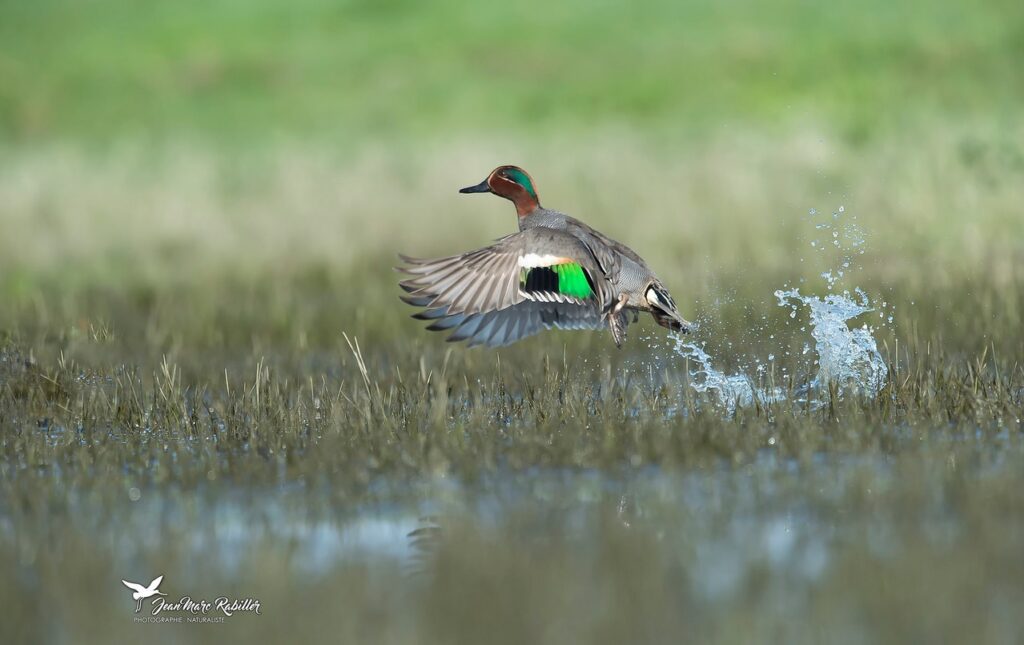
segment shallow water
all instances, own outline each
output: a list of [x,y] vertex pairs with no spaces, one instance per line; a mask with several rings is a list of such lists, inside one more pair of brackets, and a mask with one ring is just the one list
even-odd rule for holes
[[[330,492],[291,485],[260,490],[221,487],[186,497],[157,489],[132,492],[129,503],[118,508],[99,508],[86,499],[69,499],[65,517],[55,518],[65,532],[87,536],[90,541],[107,546],[117,571],[136,571],[156,553],[173,553],[183,562],[204,562],[202,569],[176,572],[190,579],[200,579],[214,568],[227,577],[238,575],[260,549],[288,547],[290,573],[306,579],[351,563],[393,564],[429,573],[431,548],[444,541],[447,522],[470,523],[478,530],[499,529],[511,518],[524,513],[538,523],[536,537],[556,535],[583,546],[603,537],[595,532],[603,515],[611,514],[622,530],[658,534],[661,550],[685,549],[694,556],[685,583],[701,596],[713,601],[739,592],[749,574],[766,566],[769,576],[811,584],[828,570],[833,550],[845,546],[835,519],[818,504],[848,498],[866,484],[882,491],[892,484],[891,463],[885,456],[840,458],[822,455],[807,463],[780,458],[773,449],[764,449],[755,462],[739,470],[729,467],[684,473],[651,467],[612,474],[594,470],[532,470],[528,472],[493,473],[469,486],[447,477],[418,481],[400,494],[390,485],[389,501],[352,507],[332,503]],[[864,528],[870,538],[869,549],[882,556],[905,546],[875,524],[872,516],[853,513],[842,520],[846,530]],[[945,539],[958,532],[959,519],[940,503],[928,511],[925,531]],[[20,545],[23,559],[34,560],[38,546],[24,541],[32,534],[0,514],[0,540]],[[425,528],[437,530],[436,539],[424,545],[415,532]],[[815,491],[809,496],[800,491],[805,485]]]

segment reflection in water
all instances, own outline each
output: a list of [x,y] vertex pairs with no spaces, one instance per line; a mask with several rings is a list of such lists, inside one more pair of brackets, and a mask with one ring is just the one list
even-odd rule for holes
[[409,553],[406,569],[406,574],[416,577],[430,574],[432,561],[440,547],[443,539],[443,530],[439,524],[440,518],[436,516],[424,516],[419,519],[419,526],[406,535],[408,541]]
[[[232,576],[257,553],[287,554],[288,567],[306,580],[348,564],[397,567],[413,578],[430,572],[436,554],[446,543],[448,521],[460,529],[496,533],[514,549],[519,542],[557,537],[587,551],[607,537],[607,520],[617,524],[617,530],[655,538],[665,552],[690,553],[686,579],[694,592],[711,600],[736,593],[752,570],[766,570],[781,580],[812,581],[828,570],[833,533],[826,520],[807,506],[804,495],[793,495],[792,482],[809,478],[823,495],[842,499],[848,486],[856,486],[865,463],[822,460],[811,471],[796,472],[793,462],[778,460],[774,452],[767,450],[756,463],[740,471],[726,468],[686,473],[667,473],[652,467],[615,478],[593,471],[537,471],[494,475],[465,488],[447,480],[419,485],[413,500],[403,503],[364,507],[355,514],[352,509],[310,508],[328,493],[283,487],[267,491],[220,492],[212,498],[163,497],[161,492],[146,491],[123,513],[98,521],[99,514],[82,500],[68,511],[79,532],[91,535],[100,543],[113,544],[115,557],[127,571],[157,552],[177,552],[184,561],[210,562]],[[886,468],[882,462],[867,464],[877,486],[884,482]],[[506,522],[513,516],[529,529],[505,536]],[[18,530],[12,523],[0,522],[0,539],[13,539]],[[936,532],[949,536],[948,520]]]
[[[54,515],[26,517],[10,507],[0,509],[0,553],[12,553],[31,576],[51,554],[96,554],[113,583],[89,593],[109,594],[110,607],[124,607],[123,588],[113,575],[168,573],[175,589],[215,594],[234,582],[280,608],[289,596],[303,603],[328,594],[339,612],[382,614],[428,628],[436,617],[462,628],[479,612],[505,608],[510,626],[526,611],[545,620],[576,620],[596,606],[656,607],[652,613],[632,613],[639,625],[684,613],[715,625],[754,610],[758,619],[796,625],[809,616],[838,631],[861,624],[860,614],[838,619],[814,603],[846,607],[901,579],[925,578],[934,589],[969,589],[976,571],[1019,551],[1020,522],[1013,517],[1019,495],[1020,440],[1012,431],[980,438],[948,435],[951,445],[934,440],[898,457],[881,452],[841,457],[830,451],[791,460],[774,447],[762,449],[752,461],[709,463],[689,469],[636,468],[503,470],[461,483],[449,476],[405,481],[404,491],[391,483],[378,502],[356,505],[328,487],[293,485],[256,488],[227,483],[177,494],[172,487],[146,488],[116,504],[73,491]],[[995,521],[980,519],[975,509],[988,503],[1011,512]],[[1016,628],[1016,613],[999,609],[991,619]],[[913,594],[910,582],[888,596],[902,601]],[[931,612],[930,595],[917,606]],[[899,621],[899,609],[880,619]],[[1006,594],[995,585],[988,599]],[[945,571],[944,562],[966,562]],[[969,462],[971,477],[958,470]],[[425,642],[454,642],[449,637]]]

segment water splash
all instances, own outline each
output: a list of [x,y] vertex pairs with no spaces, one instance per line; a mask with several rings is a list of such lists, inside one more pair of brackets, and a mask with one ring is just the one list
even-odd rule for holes
[[[840,281],[847,280],[856,268],[854,259],[865,252],[865,236],[854,216],[846,214],[845,206],[820,220],[818,211],[811,209],[809,213],[816,231],[825,238],[810,240],[810,246],[814,253],[837,252],[841,255],[832,268],[820,273],[830,294],[823,297],[802,294],[799,288],[783,288],[774,292],[779,305],[790,309],[790,319],[796,319],[801,306],[808,308],[813,346],[805,343],[802,354],[817,353],[816,374],[806,376],[794,402],[818,407],[830,383],[837,383],[841,391],[872,397],[884,387],[887,377],[887,368],[872,334],[874,330],[866,324],[852,328],[848,324],[856,317],[875,310],[867,295],[859,288],[836,293],[836,286]],[[731,413],[738,407],[776,403],[787,400],[786,392],[780,387],[761,387],[746,373],[727,374],[714,368],[712,359],[703,347],[675,336],[675,350],[678,355],[694,362],[697,368],[690,370],[691,387],[699,393],[713,395],[716,402]],[[759,377],[764,375],[764,364],[757,360]],[[883,301],[879,316],[885,321],[886,305]]]
[[710,393],[714,395],[717,402],[731,413],[738,407],[749,407],[756,402],[761,405],[787,400],[785,394],[779,387],[768,389],[758,387],[748,375],[741,373],[733,375],[727,375],[713,367],[711,358],[704,349],[691,342],[685,342],[681,336],[674,335],[676,354],[696,362],[697,368],[690,371],[691,387],[699,393]]
[[802,295],[798,288],[788,290],[778,290],[774,293],[781,307],[791,306],[795,302],[805,305],[810,310],[811,334],[815,341],[815,350],[818,355],[818,372],[810,384],[810,388],[821,388],[832,382],[837,383],[842,389],[866,396],[874,396],[885,386],[887,375],[887,367],[878,349],[870,327],[866,324],[851,329],[847,322],[860,315],[874,310],[866,294],[859,289],[855,290],[859,302],[847,292],[829,295],[823,298]]

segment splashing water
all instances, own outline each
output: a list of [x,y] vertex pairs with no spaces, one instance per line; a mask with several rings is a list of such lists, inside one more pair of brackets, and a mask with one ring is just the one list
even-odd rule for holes
[[852,329],[846,323],[859,315],[872,311],[868,297],[859,288],[855,292],[861,302],[855,301],[848,292],[829,295],[823,298],[802,295],[798,289],[775,291],[780,306],[790,306],[793,301],[809,307],[815,348],[818,355],[818,373],[809,386],[819,388],[834,382],[844,389],[867,396],[875,396],[886,383],[887,368],[867,325]]
[[[816,407],[822,402],[811,397],[813,391],[822,392],[831,383],[837,383],[841,391],[873,397],[885,386],[888,368],[878,350],[871,328],[865,325],[851,329],[848,323],[856,317],[874,310],[867,295],[858,288],[821,297],[802,294],[798,288],[775,290],[779,306],[791,308],[790,317],[795,319],[801,305],[809,309],[811,332],[817,357],[817,372],[800,392],[806,396],[797,400]],[[758,387],[750,376],[742,372],[730,375],[714,369],[711,356],[701,347],[676,335],[675,350],[678,355],[694,362],[698,366],[690,371],[691,387],[698,392],[714,394],[717,403],[731,413],[738,407],[747,407],[756,403],[763,405],[788,400],[785,392],[779,387],[766,388]],[[828,221],[815,223],[815,229],[826,234],[825,241],[811,240],[810,247],[819,253],[830,247],[844,253],[836,267],[821,274],[829,291],[833,291],[837,283],[852,272],[854,255],[864,254],[864,232],[853,222],[841,222],[845,209],[841,205]],[[810,217],[818,217],[818,212],[811,208]],[[810,346],[805,344],[804,353],[810,352]]]
[[691,385],[698,393],[713,393],[718,403],[724,407],[731,413],[738,407],[748,407],[757,402],[762,405],[785,400],[786,397],[781,388],[766,389],[757,387],[751,378],[745,374],[727,375],[715,369],[712,364],[710,356],[702,348],[691,342],[684,342],[682,336],[674,335],[675,351],[684,358],[688,358],[697,364],[697,368],[690,371]]

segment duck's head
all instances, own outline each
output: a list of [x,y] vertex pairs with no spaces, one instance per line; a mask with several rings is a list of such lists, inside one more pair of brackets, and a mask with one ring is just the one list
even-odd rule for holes
[[516,166],[506,165],[497,168],[489,174],[485,180],[476,185],[460,189],[459,193],[483,193],[488,192],[505,198],[513,202],[520,217],[525,216],[540,206],[538,197],[532,179],[526,171]]

